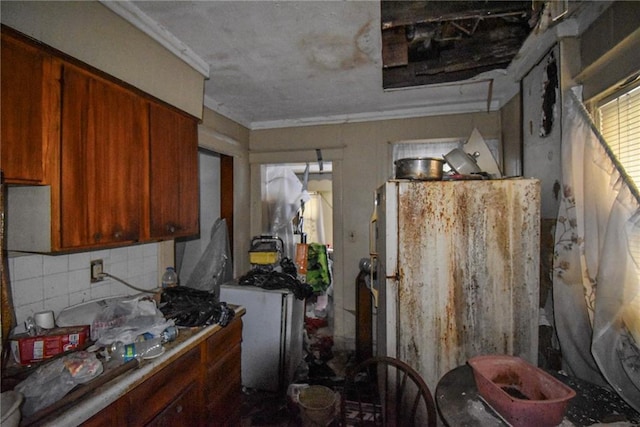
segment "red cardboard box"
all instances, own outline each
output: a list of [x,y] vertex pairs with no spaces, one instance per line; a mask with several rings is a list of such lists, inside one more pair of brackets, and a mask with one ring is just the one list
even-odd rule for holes
[[66,351],[71,350],[83,345],[90,337],[90,325],[81,325],[68,327],[54,328],[47,330],[41,334],[36,336],[31,336],[26,333],[14,335],[10,337],[13,356],[18,363],[25,365],[47,359]]

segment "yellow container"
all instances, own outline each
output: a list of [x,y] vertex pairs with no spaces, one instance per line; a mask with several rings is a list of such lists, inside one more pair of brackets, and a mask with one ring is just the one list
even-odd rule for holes
[[250,259],[250,263],[253,264],[265,265],[274,264],[278,262],[278,252],[249,252]]

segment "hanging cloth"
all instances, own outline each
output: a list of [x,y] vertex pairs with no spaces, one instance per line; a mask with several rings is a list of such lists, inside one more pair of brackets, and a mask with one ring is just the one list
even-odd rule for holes
[[635,190],[591,121],[588,114],[575,94],[569,91],[564,98],[562,144],[562,196],[556,225],[553,288],[555,324],[563,358],[564,369],[570,374],[599,385],[608,386],[636,409],[640,412],[640,340],[636,342],[640,319],[640,268],[640,261],[629,248],[640,243],[640,206]]

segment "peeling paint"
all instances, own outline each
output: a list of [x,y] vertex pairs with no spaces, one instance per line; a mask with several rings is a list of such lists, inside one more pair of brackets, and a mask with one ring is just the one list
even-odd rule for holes
[[355,40],[355,44],[358,50],[367,56],[370,61],[373,63],[378,55],[378,39],[376,36],[375,31],[376,27],[372,25],[372,21],[368,21],[365,25],[362,26],[356,35]]
[[561,186],[558,180],[557,179],[554,183],[553,188],[554,199],[557,200],[559,199],[559,194]]
[[556,106],[558,86],[559,85],[557,64],[553,52],[549,57],[547,66],[545,68],[545,77],[543,80],[543,100],[542,104],[540,136],[545,137],[551,133],[556,113]]

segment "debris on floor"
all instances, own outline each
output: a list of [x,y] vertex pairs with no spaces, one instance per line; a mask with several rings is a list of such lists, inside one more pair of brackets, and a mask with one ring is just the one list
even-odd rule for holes
[[243,388],[243,394],[241,426],[245,427],[274,426],[295,426],[295,419],[289,406],[286,397],[282,393]]
[[303,425],[298,404],[292,397],[292,389],[299,392],[300,388],[318,385],[327,387],[339,393],[343,390],[345,373],[347,368],[354,360],[354,352],[338,351],[334,349],[334,341],[325,302],[322,297],[317,305],[318,299],[308,299],[304,325],[304,356],[301,364],[296,371],[293,383],[285,390],[278,392],[273,392],[245,389],[244,393],[242,426],[246,427],[269,426],[296,426]]

